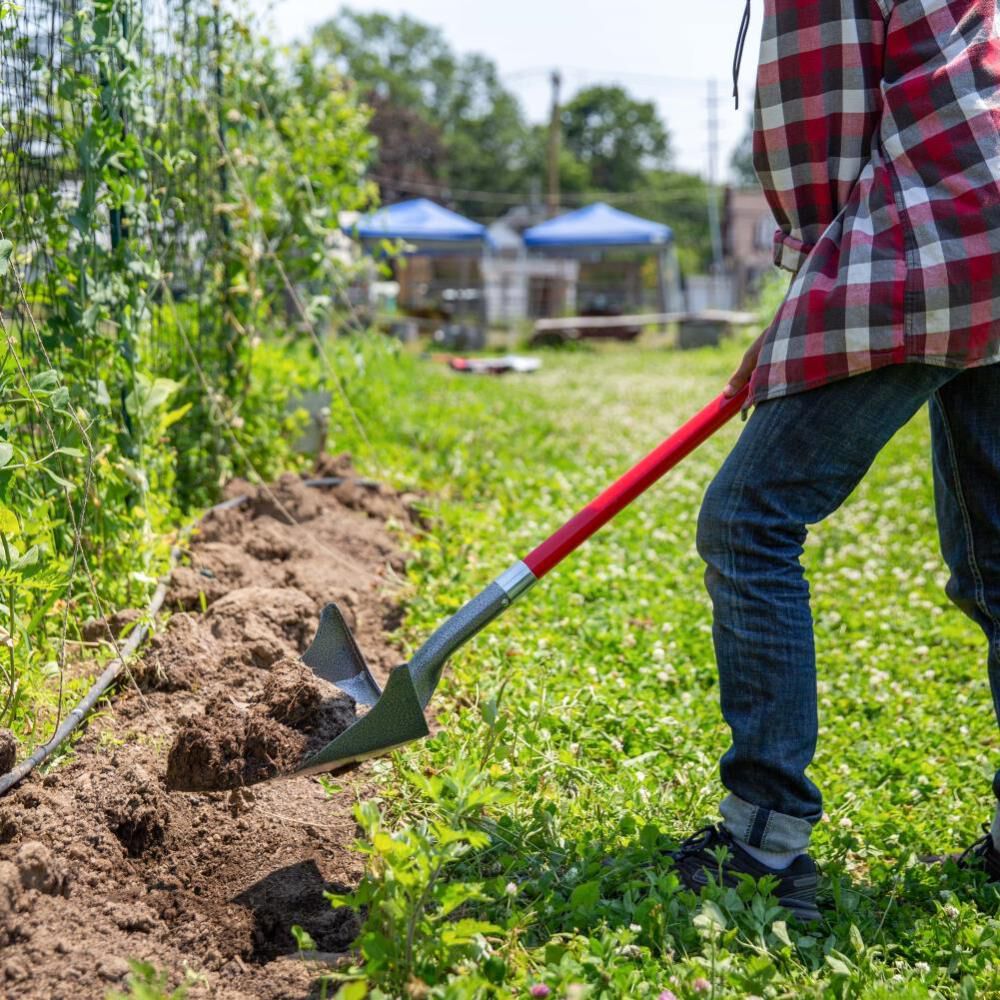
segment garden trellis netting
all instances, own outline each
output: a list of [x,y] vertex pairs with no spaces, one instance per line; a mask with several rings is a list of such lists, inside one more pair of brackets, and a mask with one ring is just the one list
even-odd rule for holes
[[[94,655],[79,625],[119,608],[143,606],[167,563],[171,531],[216,497],[223,482],[235,475],[266,479],[288,462],[295,421],[288,411],[288,393],[329,388],[336,416],[356,421],[325,335],[361,325],[351,305],[352,260],[339,225],[340,212],[369,209],[374,189],[364,178],[371,147],[367,112],[352,89],[305,47],[278,53],[240,8],[206,0],[24,0],[16,5],[0,0],[0,314],[4,344],[0,384],[0,723],[37,742],[54,729],[63,705],[65,665]],[[288,342],[298,337],[316,365],[295,365]]]

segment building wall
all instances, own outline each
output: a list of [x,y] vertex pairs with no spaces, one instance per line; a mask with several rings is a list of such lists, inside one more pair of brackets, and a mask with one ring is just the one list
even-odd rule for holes
[[772,247],[775,224],[771,210],[761,189],[755,188],[727,188],[724,201],[723,220],[723,250],[726,269],[734,278],[737,302],[744,303],[755,292],[763,275],[773,268]]

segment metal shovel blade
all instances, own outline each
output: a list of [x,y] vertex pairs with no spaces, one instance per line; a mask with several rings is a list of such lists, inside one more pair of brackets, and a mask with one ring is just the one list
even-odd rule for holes
[[315,754],[303,761],[287,778],[337,771],[430,734],[424,712],[451,654],[493,620],[536,581],[533,573],[522,563],[517,563],[449,618],[424,643],[409,662],[392,670],[384,691],[379,688],[343,616],[334,603],[324,607],[316,636],[302,659],[318,675],[350,695],[358,704],[371,706],[366,714]]
[[428,735],[429,731],[407,664],[394,669],[378,702],[360,719],[306,761],[294,772],[295,776],[305,776],[339,770]]
[[301,659],[319,677],[335,685],[348,694],[359,704],[373,706],[379,699],[382,692],[369,669],[338,606],[332,602],[323,608],[315,637]]
[[324,606],[315,637],[301,659],[317,676],[333,684],[352,698],[359,705],[370,706],[369,711],[319,751],[306,759],[290,776],[304,776],[338,770],[428,734],[427,725],[407,664],[397,668],[391,673],[384,692],[371,673],[342,613],[335,603]]

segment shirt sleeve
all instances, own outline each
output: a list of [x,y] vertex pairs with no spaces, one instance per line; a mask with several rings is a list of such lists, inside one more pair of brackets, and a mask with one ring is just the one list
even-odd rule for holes
[[774,246],[775,264],[796,272],[828,225],[836,218],[868,160],[881,114],[881,83],[887,20],[892,0],[766,0],[754,110],[754,166],[778,226]]

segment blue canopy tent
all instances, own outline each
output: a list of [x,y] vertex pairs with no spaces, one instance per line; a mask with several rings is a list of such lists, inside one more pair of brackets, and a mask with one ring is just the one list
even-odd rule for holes
[[577,250],[590,250],[611,247],[664,247],[673,241],[673,233],[669,226],[626,213],[605,203],[598,202],[531,227],[523,232],[524,243],[531,249],[568,251]]
[[400,240],[412,245],[412,254],[467,254],[487,244],[489,240],[486,227],[425,198],[419,198],[388,206],[360,219],[353,229],[353,233],[367,245],[384,241]]
[[567,256],[581,256],[601,260],[609,251],[624,250],[655,252],[658,258],[658,289],[661,309],[665,312],[669,311],[671,292],[668,271],[673,271],[668,265],[673,248],[673,231],[669,226],[627,213],[602,202],[597,202],[526,229],[523,236],[526,247],[537,252]]
[[[409,258],[432,258],[420,264],[396,261],[402,303],[406,305],[412,322],[423,322],[435,327],[444,322],[445,330],[436,330],[435,337],[442,337],[442,343],[456,341],[455,346],[474,346],[485,340],[484,296],[481,274],[478,282],[472,281],[470,262],[481,259],[484,250],[491,242],[486,227],[426,198],[419,198],[387,206],[359,220],[349,231],[374,255],[381,253],[383,243],[401,241],[406,245],[402,255]],[[458,322],[460,313],[474,313],[476,317],[470,329]],[[445,258],[438,266],[432,259]]]

